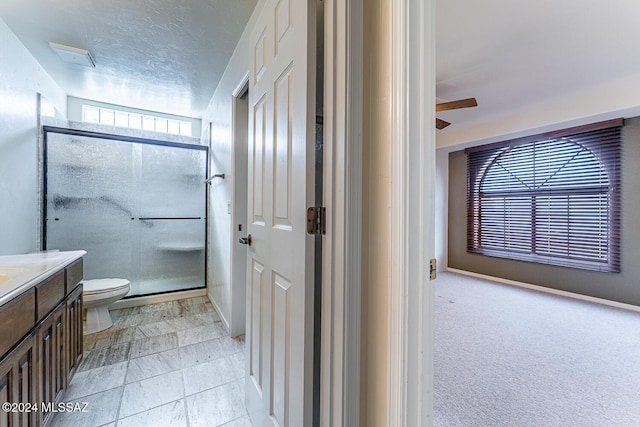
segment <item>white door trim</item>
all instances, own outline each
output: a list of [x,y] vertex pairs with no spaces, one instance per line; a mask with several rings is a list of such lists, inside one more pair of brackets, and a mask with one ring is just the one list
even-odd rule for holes
[[363,0],[326,0],[325,4],[324,161],[324,203],[327,209],[327,232],[323,244],[321,362],[321,396],[320,400],[321,426],[358,426],[360,411],[360,340],[361,318],[361,282],[362,152],[362,92]]
[[[239,238],[245,236],[248,223],[247,207],[248,171],[249,105],[248,95],[244,101],[240,99],[244,93],[248,93],[249,83],[249,70],[247,70],[232,93],[232,151],[231,156],[232,172],[230,177],[231,181],[230,222],[231,229],[229,242],[231,267],[230,272],[229,319],[221,317],[227,328],[228,333],[233,337],[244,334],[246,327],[246,274],[247,252],[246,248],[238,243]],[[238,230],[238,224],[243,224],[244,228],[242,231]],[[240,127],[241,122],[247,126]]]
[[391,252],[389,294],[389,363],[388,374],[389,426],[432,426],[433,363],[433,289],[428,280],[428,260],[434,255],[435,143],[435,0],[392,0],[391,5],[390,27],[391,33],[391,171],[390,230]]

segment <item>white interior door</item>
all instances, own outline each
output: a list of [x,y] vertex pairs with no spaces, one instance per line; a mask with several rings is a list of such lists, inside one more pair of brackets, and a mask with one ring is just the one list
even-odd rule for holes
[[315,2],[286,0],[266,0],[251,36],[251,68],[249,98],[248,232],[252,237],[247,259],[247,332],[246,336],[248,377],[246,387],[247,407],[255,426],[311,426],[313,399],[313,237],[306,234],[306,208],[314,203],[314,181],[315,57],[316,32],[315,23]]

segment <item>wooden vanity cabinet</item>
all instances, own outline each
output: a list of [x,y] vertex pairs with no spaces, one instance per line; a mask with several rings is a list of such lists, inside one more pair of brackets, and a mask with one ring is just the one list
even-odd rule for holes
[[38,321],[42,321],[48,313],[50,313],[65,297],[65,271],[62,270],[51,277],[36,285],[35,284],[37,302],[36,306],[37,308],[36,312]]
[[83,287],[79,283],[66,299],[66,319],[67,325],[66,332],[66,352],[65,359],[67,363],[66,369],[67,375],[66,385],[68,385],[80,364],[83,356],[83,306],[82,297]]
[[32,288],[0,306],[0,358],[4,355],[32,329],[36,320],[36,298],[35,289]]
[[[56,307],[37,327],[36,338],[38,378],[38,402],[59,402],[66,387],[67,376],[65,359],[66,319],[66,305],[64,301]],[[41,425],[45,425],[49,420],[52,414],[46,411],[47,408],[41,408],[39,414]]]
[[83,278],[83,259],[81,258],[71,263],[65,269],[66,294],[69,294],[79,285]]
[[[15,404],[22,404],[31,405],[37,403],[36,356],[34,334],[28,334],[9,355],[0,362],[0,403],[9,402]],[[27,406],[27,410],[18,411],[19,407],[14,405],[11,411],[0,410],[0,426],[36,426],[38,413],[34,411],[32,406]]]
[[82,278],[82,259],[79,259],[0,307],[0,398],[0,402],[37,404],[37,411],[0,412],[0,427],[27,426],[45,426],[50,423],[54,413],[43,411],[63,399],[67,387],[82,360],[83,348]]

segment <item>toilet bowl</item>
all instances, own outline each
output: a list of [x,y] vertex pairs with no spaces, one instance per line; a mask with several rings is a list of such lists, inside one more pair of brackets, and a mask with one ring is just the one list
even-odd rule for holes
[[109,305],[125,296],[130,291],[129,281],[124,279],[110,278],[108,279],[92,279],[83,281],[83,304],[86,311],[85,335],[95,333],[111,327],[113,323],[108,310]]

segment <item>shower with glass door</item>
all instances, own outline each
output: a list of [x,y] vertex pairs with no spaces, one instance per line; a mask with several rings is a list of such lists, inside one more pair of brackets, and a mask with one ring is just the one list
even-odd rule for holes
[[131,290],[128,296],[140,296],[205,287],[207,200],[205,180],[208,172],[208,150],[205,146],[59,128],[44,127],[44,183],[43,224],[44,250],[87,250],[84,260],[84,279],[119,277],[129,280]]

